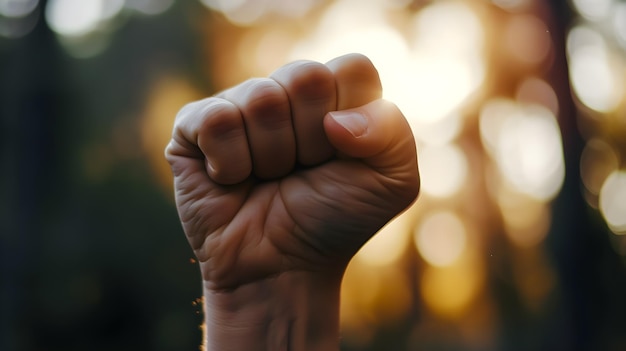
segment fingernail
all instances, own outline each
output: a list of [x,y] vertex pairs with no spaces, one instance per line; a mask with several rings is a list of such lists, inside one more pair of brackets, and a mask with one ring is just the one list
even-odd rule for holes
[[333,112],[329,112],[330,116],[338,123],[342,126],[356,138],[360,137],[366,133],[368,128],[368,121],[363,115],[356,112],[350,111],[335,111]]

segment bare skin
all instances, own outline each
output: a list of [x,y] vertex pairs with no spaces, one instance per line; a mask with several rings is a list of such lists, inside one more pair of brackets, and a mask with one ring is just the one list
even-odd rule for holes
[[164,152],[174,172],[176,201],[183,228],[200,265],[204,286],[206,325],[206,347],[210,350],[339,350],[338,312],[340,284],[345,267],[360,247],[386,223],[409,206],[418,195],[419,181],[414,139],[407,122],[395,105],[381,98],[381,85],[376,70],[368,59],[361,55],[352,54],[337,58],[325,64],[301,60],[281,67],[268,78],[252,79],[214,96],[185,106],[177,116],[171,141]]

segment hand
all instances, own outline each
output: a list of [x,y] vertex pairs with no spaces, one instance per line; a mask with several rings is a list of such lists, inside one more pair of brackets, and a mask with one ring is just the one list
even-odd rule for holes
[[212,97],[185,106],[177,116],[172,139],[166,150],[166,156],[174,172],[177,209],[185,232],[200,265],[206,293],[231,296],[230,292],[245,291],[261,292],[260,286],[284,276],[304,275],[321,279],[333,276],[333,289],[338,289],[337,282],[350,259],[364,243],[386,223],[408,206],[418,196],[419,180],[414,139],[407,122],[394,104],[381,99],[381,85],[376,70],[368,59],[360,55],[346,55],[324,64],[302,61],[283,66],[266,79],[252,79]]

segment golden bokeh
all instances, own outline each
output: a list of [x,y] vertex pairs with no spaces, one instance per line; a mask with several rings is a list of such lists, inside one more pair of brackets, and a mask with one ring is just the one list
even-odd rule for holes
[[[626,1],[616,0],[572,0],[564,2],[537,0],[199,0],[186,2],[169,0],[0,0],[0,45],[4,53],[22,47],[15,43],[49,43],[54,57],[51,70],[66,69],[40,79],[63,80],[67,91],[54,91],[58,85],[39,82],[41,91],[29,91],[21,82],[5,88],[6,96],[34,96],[33,100],[18,100],[13,109],[37,109],[41,100],[70,96],[81,87],[90,87],[84,102],[41,103],[43,107],[73,112],[93,103],[105,116],[72,116],[58,121],[85,125],[49,125],[81,134],[81,148],[74,153],[77,184],[95,191],[125,181],[130,163],[142,184],[160,189],[163,200],[172,196],[172,174],[163,156],[177,112],[185,105],[253,77],[267,76],[288,61],[303,59],[323,62],[354,51],[367,55],[378,69],[383,88],[383,97],[397,104],[407,118],[417,146],[421,180],[420,199],[366,243],[347,267],[341,293],[342,342],[348,350],[365,349],[376,343],[393,328],[401,329],[405,349],[504,349],[502,339],[518,340],[517,327],[540,323],[565,325],[577,341],[605,331],[593,330],[595,311],[598,291],[611,289],[612,279],[626,267]],[[80,231],[94,224],[83,221],[79,204],[72,214],[49,225],[61,233],[66,227]],[[565,312],[550,310],[577,305],[580,299],[587,324],[541,318],[572,317]],[[607,283],[597,287],[576,281],[579,272]],[[98,80],[110,72],[130,74],[101,86]],[[134,95],[120,97],[112,84],[128,84]],[[55,147],[70,149],[69,141],[50,138]],[[6,123],[9,128],[30,126],[17,118]],[[113,205],[93,203],[92,211],[112,210]],[[29,66],[28,79],[35,81],[41,69]],[[10,66],[36,49],[5,60]],[[72,171],[54,170],[52,177],[62,178]],[[88,198],[70,193],[72,204]],[[136,74],[130,70],[144,64],[150,68]],[[557,8],[569,8],[572,14],[554,13]],[[155,194],[148,186],[136,195]],[[101,109],[102,101],[117,108]],[[154,59],[142,50],[159,53]],[[621,338],[614,349],[624,349]],[[603,328],[613,320],[598,322]],[[127,68],[121,61],[134,61]]]
[[[486,262],[501,249],[510,251],[511,280],[530,309],[538,309],[555,288],[553,267],[542,251],[552,224],[552,201],[558,196],[566,178],[562,131],[562,97],[549,73],[557,57],[551,23],[540,0],[444,1],[360,1],[202,0],[207,21],[200,21],[206,78],[217,91],[254,76],[266,76],[288,60],[307,59],[323,62],[352,51],[367,54],[379,70],[385,98],[395,102],[407,117],[417,141],[422,180],[422,200],[388,225],[359,252],[347,270],[342,291],[341,322],[347,345],[364,345],[373,340],[379,327],[408,319],[412,310],[423,305],[433,316],[457,325],[475,345],[489,345],[494,330],[488,282],[494,269]],[[626,232],[626,177],[623,168],[624,124],[626,63],[620,51],[626,46],[625,5],[605,0],[591,7],[590,1],[572,1],[582,19],[567,32],[566,51],[573,94],[583,113],[578,118],[582,133],[588,140],[581,159],[580,173],[586,198],[591,206],[598,209],[611,230],[618,235]],[[140,8],[125,1],[90,1],[50,0],[45,17],[67,51],[77,57],[88,57],[106,49],[108,32],[122,12],[132,11],[149,15],[168,10],[171,1],[144,2],[150,7]],[[171,176],[162,155],[177,110],[188,102],[202,97],[190,83],[174,75],[162,75],[149,92],[140,127],[143,146],[165,192],[170,190]],[[86,162],[86,172],[96,179],[107,167]],[[466,321],[469,313],[483,314],[485,323],[480,328]],[[608,19],[615,40],[609,40],[598,24]],[[428,329],[428,318],[414,326],[416,334]],[[498,236],[509,246],[491,246]],[[69,9],[82,9],[84,16],[74,17]],[[90,152],[104,152],[95,143]]]

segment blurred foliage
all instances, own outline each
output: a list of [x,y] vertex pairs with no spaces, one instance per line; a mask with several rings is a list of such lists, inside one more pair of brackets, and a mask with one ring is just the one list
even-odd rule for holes
[[0,277],[0,350],[152,350],[197,349],[200,338],[200,307],[192,304],[201,293],[198,269],[190,260],[192,254],[182,233],[171,195],[159,187],[141,144],[139,123],[147,92],[158,75],[169,72],[185,75],[196,81],[197,58],[196,35],[189,20],[194,7],[178,5],[159,17],[134,17],[114,34],[109,48],[97,57],[81,60],[68,56],[42,20],[26,37],[16,40],[0,39],[0,94],[1,128],[0,219],[2,273]]

